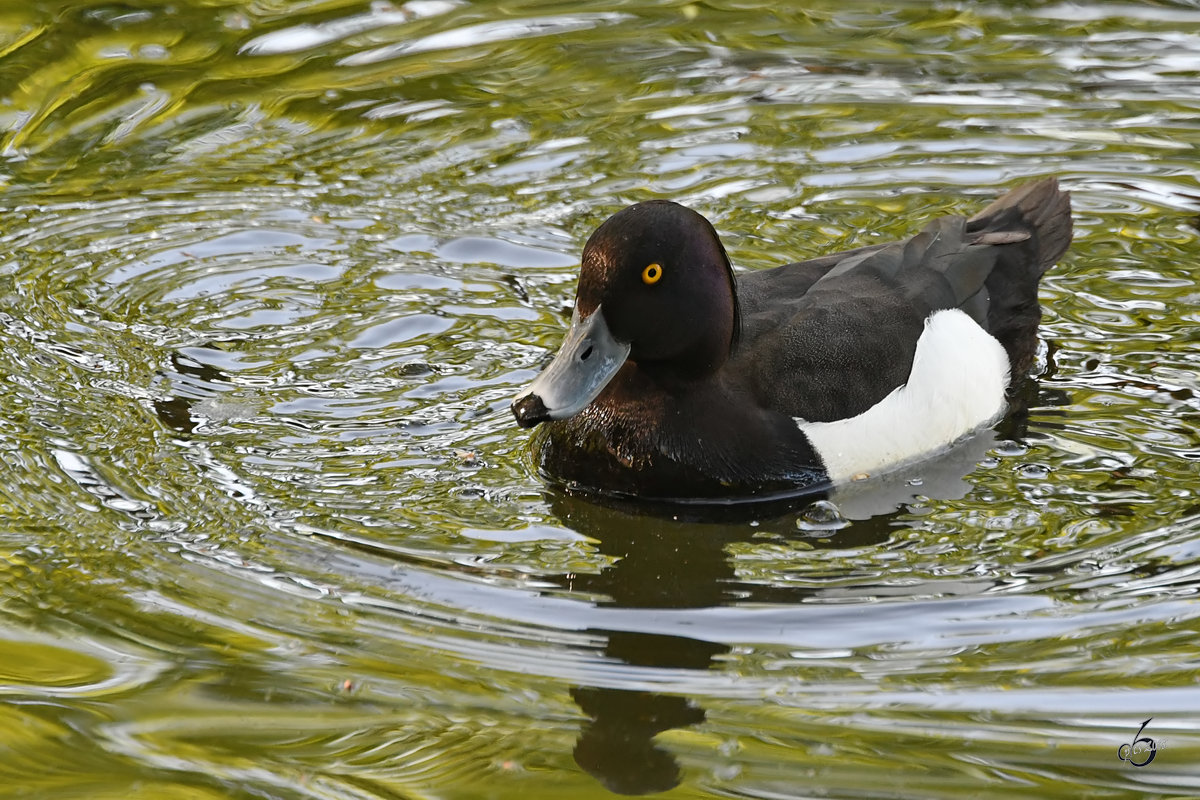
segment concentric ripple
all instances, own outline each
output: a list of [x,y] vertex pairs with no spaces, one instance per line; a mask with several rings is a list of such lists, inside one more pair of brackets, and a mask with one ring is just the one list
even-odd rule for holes
[[[36,797],[594,797],[673,790],[678,797],[1186,797],[1199,791],[1200,553],[1196,117],[1200,102],[1200,12],[1190,3],[1009,6],[832,4],[582,4],[324,1],[311,3],[29,4],[0,13],[0,557],[0,776]],[[1007,421],[939,462],[806,507],[732,520],[679,519],[598,506],[544,489],[507,405],[555,349],[569,315],[579,250],[588,233],[622,203],[659,196],[690,203],[714,220],[738,269],[755,269],[906,235],[934,214],[969,212],[1018,179],[1056,173],[1074,196],[1076,244],[1043,283],[1042,345],[1035,377]],[[1118,757],[1141,734],[1158,748],[1144,768]]]

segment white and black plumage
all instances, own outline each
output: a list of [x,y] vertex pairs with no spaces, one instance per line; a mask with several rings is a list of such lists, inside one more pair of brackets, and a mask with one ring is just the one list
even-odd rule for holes
[[998,418],[1005,409],[1006,391],[1028,371],[1036,346],[1038,280],[1068,247],[1072,231],[1069,196],[1051,179],[1020,186],[972,217],[937,218],[908,241],[874,246],[735,276],[715,231],[701,215],[675,203],[654,200],[625,208],[602,224],[585,245],[572,326],[555,360],[513,404],[514,416],[525,427],[546,423],[536,445],[540,468],[550,479],[584,491],[658,499],[745,498],[825,487],[924,457]]

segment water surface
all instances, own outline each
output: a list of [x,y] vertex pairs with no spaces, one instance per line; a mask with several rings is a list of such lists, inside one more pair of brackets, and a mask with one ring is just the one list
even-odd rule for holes
[[[46,798],[604,798],[615,792],[739,798],[1178,797],[1200,793],[1200,422],[1197,147],[1200,143],[1200,8],[1193,2],[1057,4],[772,3],[223,2],[10,4],[0,11],[0,769],[10,795]],[[711,218],[740,269],[756,269],[907,235],[938,213],[970,213],[1019,180],[1055,174],[1074,195],[1076,242],[1043,283],[1043,348],[1025,405],[960,459],[917,468],[885,492],[720,524],[631,514],[547,491],[506,406],[553,352],[567,324],[581,242],[607,216],[630,201],[669,196]],[[1145,720],[1156,758],[1141,768],[1117,757]]]

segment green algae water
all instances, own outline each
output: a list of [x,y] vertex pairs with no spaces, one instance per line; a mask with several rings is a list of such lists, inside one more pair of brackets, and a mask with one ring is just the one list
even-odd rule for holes
[[[0,2],[0,796],[39,798],[593,798],[658,793],[671,798],[1162,798],[1200,796],[1200,6],[1195,1],[1056,3],[525,2],[284,0],[61,2]],[[759,518],[719,522],[630,514],[547,491],[506,406],[555,350],[567,323],[581,244],[599,222],[626,203],[663,196],[687,203],[713,220],[739,269],[760,268],[908,235],[937,213],[971,213],[1017,181],[1051,175],[1074,194],[1076,241],[1043,283],[1042,351],[1021,409],[958,457],[907,472],[898,485]]]

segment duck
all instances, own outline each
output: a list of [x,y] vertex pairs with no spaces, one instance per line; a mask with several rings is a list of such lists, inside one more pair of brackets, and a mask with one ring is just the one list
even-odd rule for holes
[[1017,186],[972,216],[937,217],[907,240],[876,244],[772,268],[735,271],[714,226],[701,213],[669,200],[652,200],[628,206],[605,220],[585,242],[570,325],[554,358],[510,404],[520,427],[537,428],[531,444],[537,468],[547,481],[570,492],[631,500],[740,502],[823,492],[925,460],[998,421],[1035,358],[1040,317],[1039,280],[1066,252],[1072,237],[1070,196],[1050,177]]

